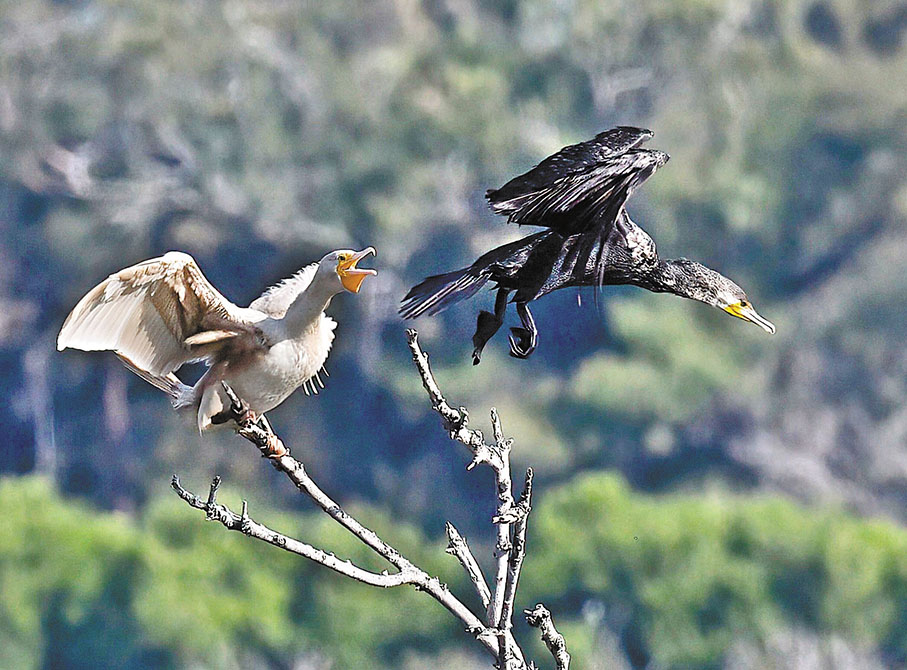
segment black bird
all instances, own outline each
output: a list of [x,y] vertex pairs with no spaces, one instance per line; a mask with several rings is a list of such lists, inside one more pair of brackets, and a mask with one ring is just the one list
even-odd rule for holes
[[666,292],[704,302],[775,333],[775,327],[755,311],[741,288],[731,280],[697,262],[685,259],[660,260],[652,238],[631,220],[623,205],[631,193],[670,158],[664,152],[639,147],[654,135],[651,131],[632,127],[618,127],[598,134],[594,139],[565,147],[501,188],[485,193],[493,211],[520,225],[540,226],[548,229],[486,252],[469,267],[427,278],[407,292],[399,311],[405,319],[436,313],[475,294],[489,280],[498,288],[493,312],[480,311],[474,338],[473,364],[478,364],[485,344],[501,327],[508,302],[514,302],[522,325],[511,329],[510,355],[525,359],[535,350],[539,336],[527,303],[563,287],[632,284],[654,292]]

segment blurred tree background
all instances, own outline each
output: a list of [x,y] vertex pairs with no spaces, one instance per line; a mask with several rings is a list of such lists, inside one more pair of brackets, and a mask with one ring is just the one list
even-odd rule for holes
[[330,308],[340,323],[327,387],[317,398],[297,394],[272,414],[275,426],[324,487],[458,589],[464,587],[454,560],[442,553],[443,520],[450,519],[487,550],[491,474],[464,472],[464,457],[438,427],[411,366],[395,304],[423,276],[466,264],[478,253],[521,234],[487,212],[482,195],[559,148],[617,124],[648,126],[672,159],[629,204],[632,216],[653,235],[663,255],[695,257],[735,279],[780,330],[774,338],[699,304],[630,289],[556,293],[538,304],[541,346],[528,363],[507,358],[503,339],[491,342],[480,367],[469,365],[475,303],[416,323],[446,394],[477,413],[495,405],[515,442],[515,465],[536,467],[538,490],[519,608],[548,601],[581,668],[897,668],[907,666],[907,272],[907,4],[893,0],[613,0],[345,0],[334,2],[275,0],[38,0],[0,5],[0,341],[3,446],[0,450],[0,666],[12,668],[347,668],[488,667],[440,607],[414,593],[374,591],[202,523],[167,492],[173,471],[198,489],[218,472],[265,522],[355,556],[362,551],[311,509],[232,434],[198,437],[158,393],[106,355],[54,352],[55,333],[78,298],[113,270],[172,249],[187,250],[228,298],[245,305],[264,288],[335,247],[375,245],[380,275],[357,296],[339,296]]

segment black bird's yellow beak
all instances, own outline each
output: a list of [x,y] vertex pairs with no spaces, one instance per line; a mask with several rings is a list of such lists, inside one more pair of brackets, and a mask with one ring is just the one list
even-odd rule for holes
[[371,275],[377,275],[377,271],[373,269],[361,269],[356,267],[359,261],[371,254],[376,254],[376,250],[372,247],[368,247],[365,249],[355,253],[343,260],[338,261],[337,272],[340,277],[342,285],[346,290],[354,293],[358,293],[365,278]]
[[733,316],[753,323],[759,326],[769,333],[773,335],[776,331],[774,324],[758,314],[752,306],[746,302],[740,302],[731,304],[724,308],[725,311]]

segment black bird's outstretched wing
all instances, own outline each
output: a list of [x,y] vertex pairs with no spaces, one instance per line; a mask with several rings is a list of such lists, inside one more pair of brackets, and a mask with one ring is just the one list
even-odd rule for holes
[[528,172],[513,179],[499,189],[488,191],[486,195],[495,213],[506,215],[509,221],[522,225],[536,225],[551,228],[566,236],[612,225],[631,191],[668,160],[666,153],[638,148],[654,134],[649,130],[627,127],[618,127],[599,134],[592,140],[563,148]]
[[493,205],[525,197],[548,187],[556,181],[570,175],[588,170],[600,164],[607,159],[624,154],[629,150],[637,148],[655,135],[651,130],[624,126],[620,126],[600,133],[590,140],[565,147],[543,160],[528,172],[512,179],[500,189],[490,189],[487,193]]

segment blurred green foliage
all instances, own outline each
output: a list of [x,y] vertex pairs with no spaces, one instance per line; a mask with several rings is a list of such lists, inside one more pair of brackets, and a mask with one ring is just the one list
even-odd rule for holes
[[[0,504],[6,512],[0,535],[0,656],[1,667],[32,668],[246,667],[263,661],[290,668],[294,659],[319,656],[333,659],[335,668],[397,668],[410,648],[444,658],[466,642],[466,636],[436,602],[409,589],[381,590],[363,586],[276,549],[204,522],[204,516],[173,498],[156,500],[137,521],[61,498],[44,479],[32,477],[0,480]],[[602,612],[597,625],[614,624],[633,663],[670,669],[722,667],[732,641],[742,639],[761,644],[777,631],[797,625],[839,634],[901,663],[907,656],[907,532],[887,522],[860,520],[841,512],[808,510],[779,498],[744,498],[727,494],[650,496],[633,493],[620,475],[586,474],[537,498],[517,607],[544,600],[557,613],[594,602]],[[374,509],[361,507],[352,512],[474,606],[474,597],[455,560],[444,553],[442,544]],[[375,569],[385,569],[372,553],[326,517],[251,510],[258,520]],[[560,617],[578,667],[589,667],[598,654],[601,630],[587,621]],[[535,632],[518,623],[517,633],[542,655]],[[237,497],[226,490],[221,497],[226,503]]]
[[736,639],[766,640],[778,628],[800,626],[837,634],[879,650],[896,664],[904,661],[907,626],[903,611],[907,596],[907,532],[889,522],[859,520],[835,510],[808,511],[790,502],[767,496],[744,498],[715,491],[702,496],[676,495],[655,498],[633,493],[622,478],[609,474],[588,474],[547,495],[533,517],[532,552],[522,584],[527,593],[542,590],[563,601],[599,598],[607,610],[629,611],[622,635],[640,646],[633,651],[662,668],[716,668],[729,660],[722,657]]
[[[571,385],[572,400],[580,405],[586,405],[637,421],[657,419],[678,422],[693,416],[716,391],[735,386],[738,393],[743,396],[739,378],[741,363],[737,346],[704,327],[686,321],[683,313],[687,305],[664,301],[655,296],[649,296],[630,302],[620,303],[613,308],[611,325],[616,335],[627,341],[630,355],[607,353],[588,357],[579,366]],[[665,342],[673,343],[671,347],[664,347]]]
[[[204,521],[174,497],[155,501],[136,522],[120,514],[101,513],[71,500],[63,500],[43,478],[0,479],[0,505],[10,512],[0,532],[0,668],[108,668],[186,667],[200,662],[204,667],[247,667],[252,660],[289,659],[304,653],[325,655],[344,668],[370,667],[376,662],[391,668],[402,651],[414,647],[429,651],[460,642],[454,620],[435,603],[411,590],[368,589],[307,562]],[[372,568],[388,568],[326,516],[273,514],[260,509],[263,522]],[[375,510],[352,510],[381,531],[385,539],[406,548],[410,557],[455,587],[463,587],[458,565],[446,557],[441,546],[426,543],[418,532]],[[226,490],[221,496],[225,502],[237,497]]]
[[[279,523],[365,560],[328,522],[294,514],[299,498],[242,452],[230,435],[195,437],[154,390],[127,375],[109,355],[51,352],[58,327],[78,298],[109,272],[174,248],[191,252],[224,295],[244,305],[266,286],[334,247],[374,244],[381,275],[358,296],[339,296],[330,309],[340,322],[328,387],[318,398],[292,397],[271,419],[325,486],[407,547],[431,570],[461,584],[438,544],[419,539],[449,517],[478,544],[488,543],[488,473],[465,473],[413,375],[395,308],[406,287],[522,233],[488,213],[481,195],[566,144],[618,124],[649,126],[672,159],[630,202],[631,215],[655,237],[661,255],[700,259],[736,280],[780,331],[774,338],[704,306],[630,289],[547,296],[535,309],[542,341],[530,362],[509,360],[502,334],[476,369],[468,359],[476,310],[491,305],[488,295],[416,324],[446,395],[479,415],[495,405],[515,442],[514,465],[534,465],[539,494],[523,602],[546,598],[587,668],[603,657],[635,667],[742,667],[741,640],[770,655],[775,627],[798,639],[836,635],[894,667],[906,663],[901,530],[822,509],[842,503],[866,515],[906,519],[905,445],[907,240],[907,51],[903,3],[850,0],[572,0],[346,0],[339,2],[248,0],[40,0],[0,3],[0,395],[0,472],[45,472],[67,499],[41,480],[3,481],[1,667],[284,667],[292,662],[358,667],[377,659],[388,667],[468,664],[463,638],[440,609],[411,593],[371,591],[207,525],[158,491],[173,471],[198,482],[218,471],[259,509],[289,508]],[[636,489],[686,492],[686,497],[650,498],[629,492],[617,476],[581,475],[604,468],[619,470]],[[814,512],[760,496],[781,491],[811,503]],[[702,494],[715,487],[754,497]]]

